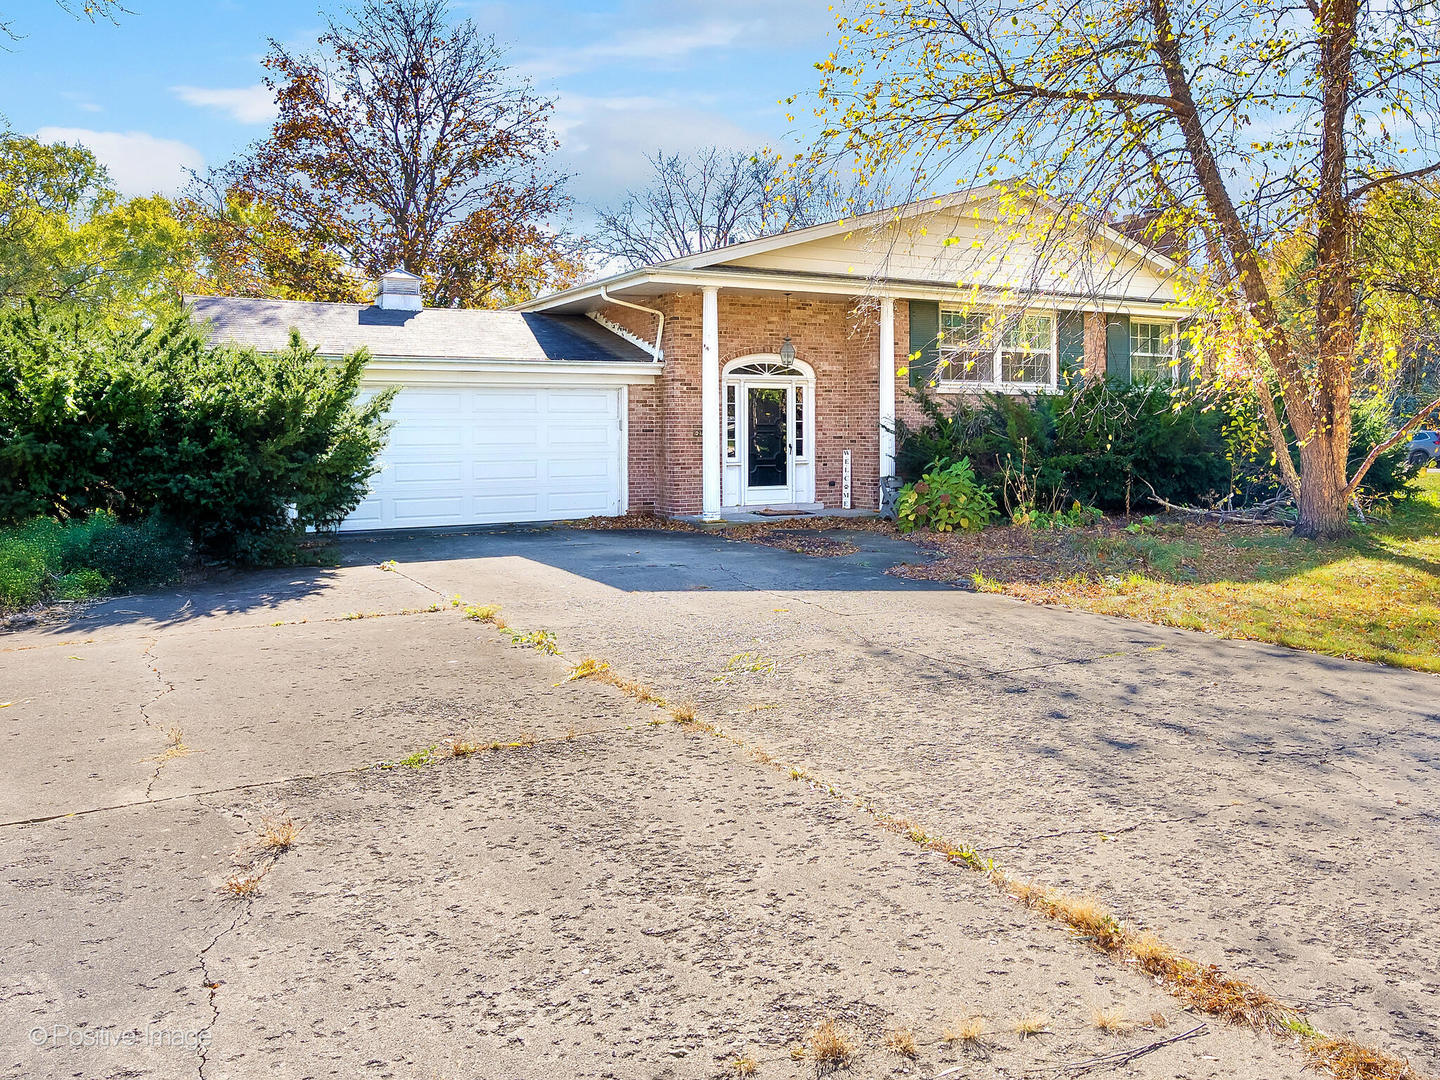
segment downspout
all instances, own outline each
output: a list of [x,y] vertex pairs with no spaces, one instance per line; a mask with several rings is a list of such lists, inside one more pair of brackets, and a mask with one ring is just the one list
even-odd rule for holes
[[661,345],[665,320],[665,316],[663,312],[657,309],[646,307],[621,299],[612,297],[606,290],[605,285],[599,285],[599,296],[606,302],[657,316],[658,322],[655,343],[652,350],[652,356],[658,362],[663,362],[663,351]]

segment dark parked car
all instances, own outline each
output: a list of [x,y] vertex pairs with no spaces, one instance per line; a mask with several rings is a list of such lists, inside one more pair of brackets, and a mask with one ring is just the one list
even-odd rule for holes
[[1417,432],[1412,438],[1407,460],[1411,465],[1422,467],[1440,462],[1440,432],[1429,430]]

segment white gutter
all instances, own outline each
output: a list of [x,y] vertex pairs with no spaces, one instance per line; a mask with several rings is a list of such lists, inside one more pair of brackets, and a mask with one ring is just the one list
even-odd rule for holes
[[655,361],[663,361],[663,354],[662,345],[665,316],[663,312],[657,309],[645,307],[625,300],[613,297],[606,291],[606,287],[603,283],[599,285],[599,297],[608,303],[629,308],[657,316],[658,322],[655,343],[651,351]]

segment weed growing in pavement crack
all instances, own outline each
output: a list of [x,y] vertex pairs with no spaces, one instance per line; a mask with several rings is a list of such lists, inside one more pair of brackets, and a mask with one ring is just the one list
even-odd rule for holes
[[548,655],[558,655],[560,651],[555,635],[552,631],[542,629],[528,632],[515,630],[509,631],[512,643],[532,648]]
[[262,817],[260,834],[257,842],[257,846],[261,854],[274,859],[293,848],[302,828],[288,816],[282,818]]
[[375,768],[383,770],[388,770],[402,767],[418,770],[434,763],[438,760],[436,753],[438,747],[435,743],[416,751],[397,760],[377,762]]
[[1049,1020],[1041,1014],[1031,1011],[1020,1016],[1013,1024],[1013,1030],[1023,1038],[1049,1033]]
[[221,886],[221,891],[227,898],[237,900],[248,899],[258,894],[262,881],[269,868],[261,868],[235,874],[226,879]]

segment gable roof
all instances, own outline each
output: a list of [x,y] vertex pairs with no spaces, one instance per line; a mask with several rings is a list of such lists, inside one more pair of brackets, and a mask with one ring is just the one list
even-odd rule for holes
[[304,342],[326,355],[347,355],[364,346],[375,358],[423,358],[427,359],[644,363],[653,361],[649,353],[584,316],[469,309],[427,308],[417,311],[387,309],[369,305],[226,297],[188,296],[185,301],[197,319],[208,323],[214,341],[254,347],[263,352],[279,351],[288,346],[291,330],[297,330]]
[[[944,299],[960,278],[968,278],[976,287],[1003,290],[1013,287],[998,266],[961,265],[953,254],[943,273],[937,273],[924,250],[968,252],[979,243],[953,248],[940,229],[920,227],[888,234],[907,237],[893,264],[884,245],[870,249],[868,241],[940,214],[951,219],[947,234],[966,209],[1003,196],[1017,195],[1044,211],[1058,211],[1051,200],[1029,190],[1022,180],[1003,180],[672,259],[628,270],[519,303],[515,308],[530,311],[591,309],[606,298],[606,289],[643,296],[660,294],[665,283],[692,288],[738,274],[762,288],[783,289],[792,283],[837,292],[863,284],[915,297],[934,293]],[[1168,307],[1176,301],[1171,283],[1180,266],[1164,254],[1110,225],[1099,224],[1088,237],[1090,277],[1084,285],[1067,284],[1069,269],[1026,286],[1034,295],[1094,302],[1106,306]],[[982,210],[974,215],[983,234],[989,215]],[[768,276],[777,283],[767,285],[760,280]],[[981,261],[994,264],[993,254]]]
[[[1034,203],[1049,206],[1052,202],[1041,195],[1026,191],[1022,181],[1008,180],[972,187],[944,195],[923,198],[899,205],[776,234],[654,264],[658,268],[699,269],[817,240],[878,228],[912,219],[974,204],[999,195],[1015,192]],[[1175,262],[1153,247],[1138,241],[1122,229],[1103,224],[1096,228],[1097,235],[1119,248],[1167,273],[1172,273],[1179,268]]]

